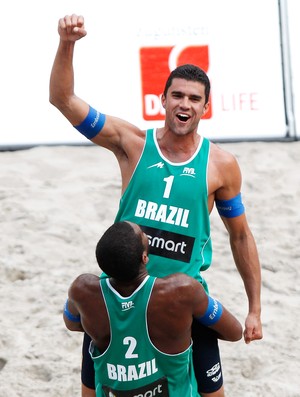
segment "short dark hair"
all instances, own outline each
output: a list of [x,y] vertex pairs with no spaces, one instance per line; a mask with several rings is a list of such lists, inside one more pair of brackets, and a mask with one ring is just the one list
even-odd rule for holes
[[145,248],[143,245],[142,237],[142,233],[136,233],[136,232],[130,223],[122,221],[115,223],[107,229],[97,244],[95,254],[100,268],[109,276],[121,281],[129,281],[133,279],[138,275],[142,260],[142,255]]
[[210,93],[210,81],[206,73],[199,67],[195,65],[189,64],[185,64],[180,66],[179,66],[171,72],[166,82],[163,94],[166,98],[168,89],[171,85],[174,78],[179,78],[184,79],[190,81],[195,81],[204,84],[205,88],[205,104],[208,102]]

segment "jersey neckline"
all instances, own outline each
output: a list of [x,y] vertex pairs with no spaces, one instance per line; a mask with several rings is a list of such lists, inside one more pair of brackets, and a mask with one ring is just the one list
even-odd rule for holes
[[203,136],[200,136],[200,138],[198,146],[193,155],[187,160],[183,162],[173,162],[163,155],[163,154],[159,146],[157,139],[157,128],[153,129],[153,139],[158,152],[162,159],[168,163],[173,166],[180,166],[185,165],[189,163],[196,157],[200,150],[202,146],[203,142]]

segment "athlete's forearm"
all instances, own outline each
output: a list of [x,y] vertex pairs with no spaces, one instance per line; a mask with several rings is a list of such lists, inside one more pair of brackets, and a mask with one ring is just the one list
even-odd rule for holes
[[261,269],[256,245],[252,234],[250,232],[245,236],[231,241],[231,246],[234,259],[238,270],[244,283],[245,289],[248,299],[249,309],[249,313],[253,313],[260,316],[261,308]]
[[73,61],[74,47],[75,43],[70,41],[66,41],[60,40],[60,41],[55,58],[52,69],[50,79],[50,96],[49,101],[55,106],[60,109],[67,105],[70,97],[74,95],[74,80]]
[[228,341],[234,342],[239,340],[242,338],[243,330],[241,323],[240,323],[236,317],[232,314],[223,306],[223,312],[221,317],[219,321],[214,325],[211,328],[215,330],[218,334],[218,338],[221,339]]
[[73,125],[79,125],[84,120],[88,113],[89,105],[74,94],[74,81],[73,58],[75,42],[61,40],[57,52],[53,65],[50,78],[50,103],[54,105],[69,121]]
[[209,327],[216,331],[219,339],[230,341],[236,341],[242,339],[242,333],[243,329],[240,323],[235,316],[228,311],[219,301],[212,297],[208,295],[207,298],[208,304],[205,312],[202,316],[194,317],[203,325]]

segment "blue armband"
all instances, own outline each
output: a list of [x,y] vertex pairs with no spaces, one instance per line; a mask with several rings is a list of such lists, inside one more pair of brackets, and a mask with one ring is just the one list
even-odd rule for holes
[[205,326],[210,326],[216,323],[220,318],[222,314],[223,310],[223,308],[220,302],[208,295],[208,304],[207,309],[204,315],[195,319]]
[[68,309],[68,299],[67,299],[64,306],[64,314],[70,321],[79,323],[81,321],[80,316],[81,315],[73,315]]
[[220,215],[227,218],[231,218],[236,217],[244,213],[245,209],[241,199],[241,193],[239,193],[239,194],[231,199],[227,200],[217,200],[215,201],[216,205],[216,207]]
[[89,112],[87,116],[82,122],[79,126],[73,126],[83,135],[87,138],[90,139],[94,138],[102,129],[105,123],[106,117],[105,115],[97,111],[93,108],[90,105],[89,110]]

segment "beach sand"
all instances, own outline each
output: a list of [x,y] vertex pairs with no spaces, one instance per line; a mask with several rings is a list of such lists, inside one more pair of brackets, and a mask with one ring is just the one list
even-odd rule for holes
[[[104,149],[94,146],[60,146],[56,147],[37,147],[25,150],[0,153],[0,220],[1,226],[0,255],[0,397],[80,397],[80,375],[82,334],[68,331],[63,324],[62,310],[70,284],[77,275],[88,272],[99,274],[94,254],[95,245],[104,231],[114,220],[120,195],[120,177],[117,163],[112,154]],[[243,142],[219,144],[237,156],[243,175],[243,195],[248,221],[257,243],[262,269],[262,316],[264,339],[247,345],[242,340],[234,343],[220,342],[226,397],[300,397],[300,332],[297,324],[300,316],[300,142]],[[244,323],[247,310],[247,301],[242,281],[234,265],[225,229],[215,209],[211,215],[214,254],[212,267],[204,274],[209,284],[211,293],[218,298]]]

